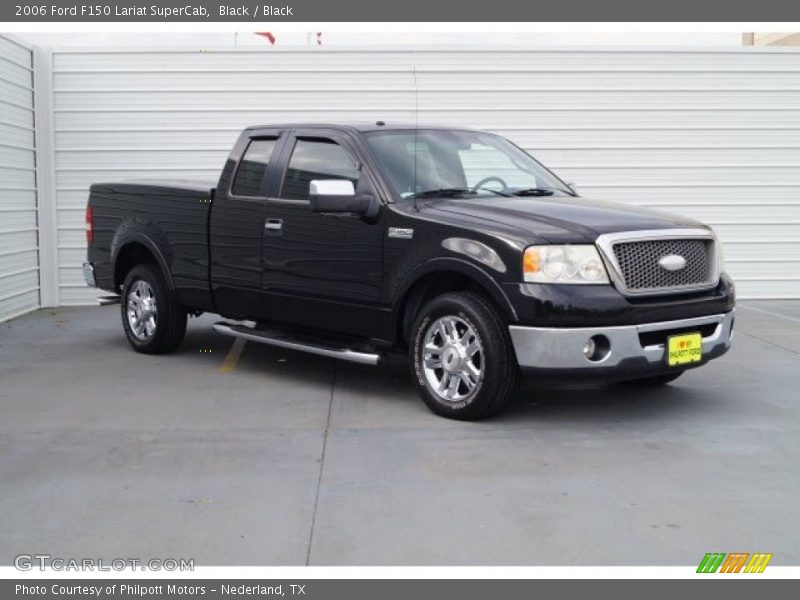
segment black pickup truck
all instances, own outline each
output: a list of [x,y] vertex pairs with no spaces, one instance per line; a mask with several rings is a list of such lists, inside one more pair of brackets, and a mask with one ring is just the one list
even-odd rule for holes
[[86,213],[88,260],[83,267],[88,284],[113,293],[109,301],[121,300],[122,324],[130,344],[139,352],[154,353],[175,351],[184,337],[188,314],[217,313],[229,320],[214,325],[221,334],[373,365],[392,352],[408,353],[414,382],[426,404],[438,415],[478,420],[506,406],[521,373],[538,378],[662,384],[725,353],[730,348],[734,319],[734,283],[724,271],[721,247],[711,228],[689,219],[626,205],[585,199],[519,147],[495,134],[462,129],[387,125],[379,122],[363,126],[296,124],[247,128],[239,137],[215,187],[189,182],[135,181],[92,185]]

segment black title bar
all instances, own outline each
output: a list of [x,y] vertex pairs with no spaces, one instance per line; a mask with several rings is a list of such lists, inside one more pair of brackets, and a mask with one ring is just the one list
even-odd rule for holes
[[219,0],[172,0],[153,2],[138,0],[109,1],[95,0],[84,2],[73,0],[12,0],[0,3],[0,22],[195,22],[250,21],[262,24],[272,22],[593,22],[773,22],[800,21],[800,2],[787,0],[675,0],[664,2],[648,2],[640,0],[485,0],[481,2],[452,0],[405,0],[401,2],[382,2],[375,0],[292,0],[269,2],[250,0],[223,2]]

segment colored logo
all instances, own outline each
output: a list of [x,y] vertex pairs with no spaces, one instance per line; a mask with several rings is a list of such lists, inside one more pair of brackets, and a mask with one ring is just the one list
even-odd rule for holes
[[773,556],[773,553],[706,553],[695,572],[699,573],[763,573]]

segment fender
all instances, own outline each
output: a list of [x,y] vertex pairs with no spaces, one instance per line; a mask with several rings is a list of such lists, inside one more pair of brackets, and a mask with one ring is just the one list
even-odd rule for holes
[[140,243],[150,251],[155,258],[166,280],[168,286],[171,291],[175,291],[175,286],[170,268],[171,258],[170,247],[164,235],[155,225],[148,223],[142,223],[129,219],[120,224],[112,240],[110,250],[114,276],[116,278],[117,259],[120,251],[128,244],[132,242]]
[[502,287],[483,269],[470,261],[454,257],[438,257],[428,260],[411,271],[396,289],[393,295],[392,310],[395,320],[398,319],[399,305],[413,285],[424,276],[436,272],[443,272],[447,271],[458,272],[471,278],[481,285],[498,305],[506,309],[514,321],[519,320],[516,311]]

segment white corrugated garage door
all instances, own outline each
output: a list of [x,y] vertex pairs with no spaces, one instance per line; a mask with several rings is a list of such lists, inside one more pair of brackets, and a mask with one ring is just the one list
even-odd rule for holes
[[0,321],[39,307],[39,287],[36,176],[33,99],[33,51],[14,40],[0,35]]
[[95,181],[143,177],[215,178],[238,131],[246,125],[287,121],[413,121],[417,105],[420,123],[444,123],[492,130],[507,136],[529,150],[587,195],[668,209],[701,219],[715,226],[725,243],[728,264],[743,297],[800,297],[800,273],[794,267],[800,260],[800,52],[792,49],[596,50],[562,49],[399,50],[363,49],[239,49],[224,51],[55,51],[53,60],[60,301],[65,304],[88,302],[94,295],[84,287],[80,266],[84,253],[83,215],[88,185]]

